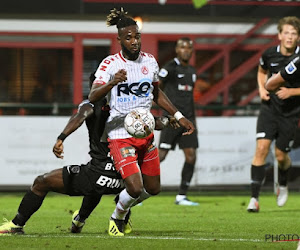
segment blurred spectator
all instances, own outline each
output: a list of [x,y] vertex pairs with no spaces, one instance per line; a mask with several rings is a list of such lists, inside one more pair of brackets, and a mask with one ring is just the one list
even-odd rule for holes
[[[51,115],[52,113],[52,108],[50,105],[53,101],[53,88],[46,75],[40,74],[36,85],[32,92],[31,98],[30,98],[29,102],[33,104],[37,104],[38,105],[34,108],[32,108],[28,111],[30,115]],[[39,106],[38,104],[49,104],[49,107],[47,107],[43,108],[42,105]]]
[[200,75],[200,77],[198,77],[196,83],[195,81],[194,92],[194,100],[197,104],[201,98],[203,94],[204,93],[209,89],[211,85],[208,82],[204,77],[203,79]]

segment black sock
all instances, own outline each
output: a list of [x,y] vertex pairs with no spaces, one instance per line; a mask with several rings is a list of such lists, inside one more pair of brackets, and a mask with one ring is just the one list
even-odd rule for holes
[[252,197],[257,198],[258,198],[261,186],[263,181],[265,177],[265,173],[266,163],[265,165],[259,166],[257,166],[251,165],[251,193]]
[[100,195],[96,195],[98,196],[84,196],[81,207],[79,213],[79,221],[83,222],[87,219],[94,209],[98,204],[100,201],[102,196]]
[[37,195],[30,190],[24,195],[24,196],[22,200],[18,209],[18,213],[12,221],[15,225],[24,226],[25,224],[32,215],[33,214],[39,209],[43,202],[45,196],[43,197],[41,197]]
[[182,170],[181,177],[181,182],[179,192],[178,194],[181,195],[186,195],[187,192],[190,185],[190,182],[192,178],[194,170],[195,164],[190,164],[186,162],[185,162]]
[[278,175],[279,179],[279,185],[282,186],[287,186],[288,179],[288,175],[290,168],[291,167],[287,168],[289,169],[283,170],[279,168],[278,170],[279,176]]

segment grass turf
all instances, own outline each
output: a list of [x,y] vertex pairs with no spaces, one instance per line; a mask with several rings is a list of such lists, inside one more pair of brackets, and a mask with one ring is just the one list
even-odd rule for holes
[[[21,236],[0,236],[0,249],[130,249],[271,249],[296,249],[297,241],[273,242],[271,238],[265,240],[267,235],[273,236],[273,240],[280,236],[280,240],[295,238],[300,234],[299,230],[300,202],[298,193],[290,193],[288,203],[280,209],[276,204],[276,197],[271,193],[262,193],[260,200],[261,211],[257,213],[247,213],[246,208],[249,201],[249,195],[244,194],[216,193],[211,192],[207,193],[191,193],[189,198],[201,204],[197,207],[178,206],[174,204],[175,193],[163,193],[144,202],[142,206],[132,208],[132,216],[134,232],[121,238],[111,237],[107,235],[108,220],[114,208],[113,196],[105,196],[86,222],[81,234],[72,234],[68,232],[71,222],[71,217],[74,210],[79,209],[82,197],[70,197],[62,195],[50,194],[46,197],[42,206],[31,218],[24,229],[26,234]],[[0,216],[11,220],[15,215],[23,194],[0,193]]]

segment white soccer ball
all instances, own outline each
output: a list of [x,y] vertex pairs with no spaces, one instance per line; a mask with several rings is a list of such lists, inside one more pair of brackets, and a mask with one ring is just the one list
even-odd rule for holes
[[131,111],[131,112],[127,114],[124,121],[124,125],[127,132],[132,136],[136,138],[144,138],[148,136],[153,132],[155,125],[155,121],[153,116],[149,110],[142,108],[138,108]]

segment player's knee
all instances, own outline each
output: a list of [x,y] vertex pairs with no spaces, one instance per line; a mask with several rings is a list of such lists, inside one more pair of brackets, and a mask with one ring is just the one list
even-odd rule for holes
[[159,158],[160,162],[164,161],[168,152],[167,150],[161,149],[159,151]]
[[196,161],[196,155],[190,155],[186,157],[186,162],[190,164],[194,165]]
[[157,195],[161,192],[161,188],[160,185],[155,186],[149,187],[146,189],[147,193],[149,193],[151,195]]
[[34,181],[32,188],[33,191],[39,192],[43,192],[47,191],[48,184],[47,183],[47,178],[46,180],[45,175],[39,175],[41,176],[37,176]]
[[258,146],[260,147],[257,147],[255,155],[255,157],[261,159],[265,159],[267,157],[269,150],[267,147],[263,146]]
[[166,156],[163,154],[159,154],[159,158],[160,162],[164,161],[164,160]]
[[289,168],[291,164],[290,157],[289,159],[288,155],[276,155],[276,158],[278,163],[278,167],[283,170],[285,170]]
[[131,185],[133,186],[128,187],[128,185],[126,189],[129,195],[134,198],[138,198],[142,193],[143,191],[143,187],[141,186],[137,186]]

